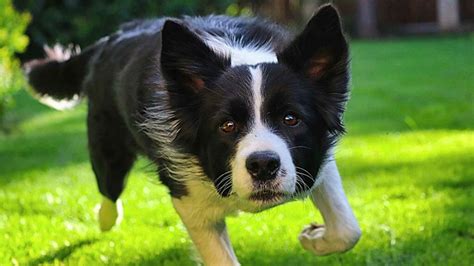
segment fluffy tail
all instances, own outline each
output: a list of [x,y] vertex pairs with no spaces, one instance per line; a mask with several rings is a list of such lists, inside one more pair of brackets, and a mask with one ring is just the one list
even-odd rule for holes
[[25,68],[29,83],[38,95],[41,102],[54,108],[61,110],[71,108],[79,102],[82,95],[82,84],[88,70],[88,63],[93,54],[93,49],[86,49],[82,54],[78,46],[70,46],[65,48],[58,44],[53,47],[45,46],[46,58],[31,61],[25,64]]

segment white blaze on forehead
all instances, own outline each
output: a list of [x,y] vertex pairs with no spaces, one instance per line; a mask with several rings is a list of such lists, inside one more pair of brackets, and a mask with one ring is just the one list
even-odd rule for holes
[[235,44],[230,41],[223,38],[213,36],[209,36],[203,39],[206,43],[213,51],[222,56],[230,57],[232,67],[240,65],[255,65],[261,63],[274,63],[278,62],[276,55],[269,46],[265,46],[249,45],[245,46],[236,42]]
[[253,187],[251,177],[248,173],[246,167],[246,160],[250,154],[260,151],[270,151],[276,153],[280,158],[281,168],[287,174],[278,176],[281,190],[290,193],[294,193],[296,178],[296,173],[294,164],[286,142],[279,136],[272,132],[273,131],[264,124],[264,117],[261,116],[264,99],[262,88],[263,82],[262,70],[258,66],[249,68],[252,80],[251,85],[252,94],[253,120],[251,123],[249,133],[238,143],[236,155],[232,163],[233,181],[233,189],[242,196],[249,195],[252,191]]
[[255,65],[261,63],[277,63],[277,58],[275,54],[264,50],[253,50],[246,48],[240,49],[231,49],[231,66],[244,65]]
[[261,113],[261,106],[263,101],[262,88],[262,72],[259,66],[255,67],[250,67],[249,69],[251,76],[252,80],[251,85],[253,100],[254,121],[254,125],[258,125],[261,126],[262,124]]

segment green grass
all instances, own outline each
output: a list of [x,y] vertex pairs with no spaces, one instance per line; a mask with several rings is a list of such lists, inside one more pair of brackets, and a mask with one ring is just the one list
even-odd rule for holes
[[[353,46],[353,92],[346,117],[348,132],[336,153],[348,197],[362,228],[363,236],[357,246],[346,254],[317,258],[302,250],[296,236],[305,224],[322,219],[309,201],[293,202],[259,214],[245,214],[228,219],[230,232],[237,255],[244,265],[474,265],[474,75],[472,65],[474,61],[474,35],[453,38],[397,40],[377,42],[355,42]],[[120,228],[105,234],[100,233],[92,210],[100,198],[88,160],[84,118],[85,106],[70,112],[56,112],[40,105],[23,92],[17,95],[17,108],[10,113],[10,119],[19,122],[19,127],[12,135],[0,137],[0,264],[70,264],[74,265],[113,264],[192,265],[190,240],[172,207],[166,189],[156,181],[143,158],[135,167],[123,197],[126,218]]]

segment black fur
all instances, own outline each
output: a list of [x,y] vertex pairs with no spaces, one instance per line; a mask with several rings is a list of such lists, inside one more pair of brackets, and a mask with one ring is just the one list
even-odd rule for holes
[[31,61],[25,66],[28,73],[28,82],[34,87],[35,91],[41,95],[48,95],[55,99],[71,99],[76,95],[80,95],[82,91],[82,83],[88,71],[88,62],[95,52],[94,47],[90,47],[80,54],[72,57],[66,61],[62,62],[49,58]]
[[[263,88],[265,99],[262,112],[266,124],[287,142],[296,165],[304,168],[316,176],[328,150],[343,131],[342,116],[348,95],[348,47],[341,30],[338,13],[331,7],[323,8],[308,24],[304,31],[291,42],[291,34],[281,27],[263,20],[246,18],[231,18],[223,16],[137,21],[123,25],[119,31],[99,41],[82,53],[64,62],[38,61],[31,65],[29,76],[30,83],[38,93],[60,99],[79,94],[89,97],[88,130],[90,156],[101,194],[115,201],[124,188],[124,180],[138,153],[144,154],[158,166],[160,179],[169,188],[172,196],[178,198],[188,193],[186,185],[178,180],[177,172],[200,176],[193,167],[187,167],[187,163],[196,157],[206,180],[213,183],[221,196],[229,196],[231,187],[221,185],[226,172],[230,170],[229,161],[235,153],[237,143],[250,129],[252,117],[250,78],[248,66],[231,67],[230,58],[213,52],[201,38],[205,36],[217,36],[246,45],[270,47],[278,56],[279,63],[263,63],[258,65],[263,71]],[[289,128],[282,124],[282,117],[290,111],[303,119],[298,127]],[[236,121],[238,129],[235,133],[224,135],[217,128],[228,119]],[[299,188],[298,193],[310,188],[315,180],[303,177],[304,187]]]
[[[197,114],[200,118],[200,125],[197,131],[196,146],[196,150],[190,151],[197,155],[202,163],[206,173],[214,183],[219,193],[224,196],[228,196],[232,187],[226,187],[218,186],[225,184],[222,174],[230,170],[229,159],[235,155],[236,146],[241,137],[249,131],[249,124],[253,117],[250,104],[251,100],[250,75],[248,68],[242,66],[230,69],[211,85],[212,89],[202,96],[201,111]],[[235,121],[239,130],[230,135],[224,134],[218,129],[221,124],[230,119]]]
[[[303,32],[299,35],[295,39],[288,48],[278,55],[280,61],[287,65],[296,72],[306,77],[312,84],[312,86],[316,88],[312,91],[316,94],[314,99],[319,107],[318,110],[323,116],[328,126],[331,133],[337,135],[344,132],[342,117],[348,97],[348,86],[349,78],[348,57],[349,53],[347,43],[343,35],[339,16],[336,10],[331,6],[328,5],[321,8],[316,16],[311,19]],[[315,68],[320,70],[314,73]]]
[[[263,88],[266,101],[262,111],[262,115],[268,113],[266,123],[286,141],[290,149],[295,166],[303,168],[310,172],[312,176],[316,176],[322,163],[325,159],[329,148],[334,144],[333,140],[329,134],[329,127],[325,121],[324,114],[319,111],[321,107],[317,105],[318,101],[319,93],[315,92],[315,87],[307,80],[301,78],[298,74],[291,71],[286,67],[280,64],[264,64],[264,74],[265,78]],[[301,122],[295,127],[289,127],[283,124],[282,117],[289,113],[293,114],[301,118]],[[297,187],[297,193],[300,193],[312,186],[315,180],[303,174],[298,177],[302,179],[304,186]]]

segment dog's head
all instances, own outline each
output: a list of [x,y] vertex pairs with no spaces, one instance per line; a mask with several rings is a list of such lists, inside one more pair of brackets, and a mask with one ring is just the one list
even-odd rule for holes
[[[225,196],[236,193],[239,198],[260,205],[272,205],[310,190],[315,184],[319,169],[338,135],[343,132],[342,116],[348,93],[349,70],[348,65],[348,46],[342,32],[339,15],[333,7],[329,5],[321,8],[311,19],[303,31],[283,49],[278,52],[247,49],[221,54],[208,40],[204,40],[186,26],[176,21],[167,21],[162,32],[161,68],[167,85],[171,107],[179,121],[179,130],[176,143],[197,157],[205,173],[212,181],[219,194]],[[248,64],[243,63],[242,56],[246,56]]]

